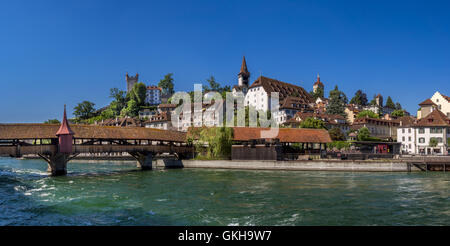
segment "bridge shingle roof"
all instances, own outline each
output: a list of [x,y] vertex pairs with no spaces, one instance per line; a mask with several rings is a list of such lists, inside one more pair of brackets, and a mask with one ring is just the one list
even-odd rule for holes
[[[70,126],[74,134],[74,138],[83,139],[97,139],[138,140],[170,141],[175,142],[186,142],[186,133],[175,131],[155,129],[139,127],[122,127],[106,126],[84,125],[79,125],[73,124]],[[22,124],[0,124],[0,140],[25,139],[46,139],[57,138],[56,134],[61,124],[28,124],[24,123]]]

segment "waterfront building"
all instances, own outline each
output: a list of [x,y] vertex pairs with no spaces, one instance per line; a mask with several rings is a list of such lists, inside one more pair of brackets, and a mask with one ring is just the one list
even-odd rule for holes
[[139,74],[137,72],[136,74],[133,78],[133,76],[129,76],[127,72],[126,75],[127,91],[127,93],[130,92],[134,85],[135,84],[137,83],[139,78]]
[[[448,142],[450,138],[450,118],[445,115],[444,113],[439,110],[433,110],[426,116],[415,121],[400,125],[397,131],[398,138],[397,141],[402,144],[402,152],[405,154],[434,155],[448,155],[449,151],[449,147]],[[434,138],[434,144],[432,143]]]
[[323,129],[308,129],[280,128],[276,138],[261,138],[261,132],[269,130],[269,128],[243,127],[234,127],[232,151],[232,160],[295,160],[309,158],[309,154],[321,154],[322,150],[326,150],[326,144],[332,142],[327,130]]
[[380,119],[374,118],[365,117],[361,118],[354,119],[354,120],[351,126],[351,130],[358,130],[364,127],[368,128],[371,134],[371,136],[387,140],[393,140],[397,138],[397,129],[399,125],[399,121],[395,120],[390,120]]
[[438,110],[439,110],[443,113],[448,117],[450,117],[450,97],[442,94],[440,92],[436,91],[432,97],[426,100],[419,104],[420,107],[417,113],[417,118],[419,119],[425,117],[433,111],[437,109]]

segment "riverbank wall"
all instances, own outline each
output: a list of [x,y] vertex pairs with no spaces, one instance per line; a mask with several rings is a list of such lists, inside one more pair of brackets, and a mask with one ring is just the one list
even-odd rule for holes
[[374,160],[360,161],[338,160],[316,160],[294,161],[242,161],[220,160],[182,160],[160,159],[155,161],[153,165],[158,168],[203,168],[226,169],[268,170],[282,170],[305,171],[349,171],[356,172],[360,171],[367,172],[400,172],[421,171],[420,169],[414,166],[400,160]]

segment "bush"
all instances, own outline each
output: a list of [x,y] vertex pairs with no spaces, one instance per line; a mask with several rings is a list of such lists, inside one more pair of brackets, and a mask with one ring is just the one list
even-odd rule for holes
[[340,150],[344,148],[345,149],[349,149],[352,143],[351,142],[343,141],[335,141],[331,143],[329,143],[327,144],[327,148],[331,149],[336,147],[336,148]]

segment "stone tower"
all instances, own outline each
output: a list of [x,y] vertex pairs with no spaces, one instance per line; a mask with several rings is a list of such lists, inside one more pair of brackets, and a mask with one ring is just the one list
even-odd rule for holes
[[248,90],[250,74],[248,71],[246,63],[245,57],[244,55],[243,59],[240,72],[239,71],[238,78],[238,86],[242,88],[245,88],[245,93],[247,88]]
[[375,98],[375,99],[377,106],[382,107],[383,107],[383,97],[380,95],[382,94],[378,94]]
[[317,80],[313,85],[313,91],[315,94],[319,87],[320,88],[323,90],[324,89],[324,85],[320,80],[320,76],[321,75],[317,74]]
[[136,72],[136,76],[132,77],[134,76],[129,76],[127,72],[126,74],[127,91],[127,93],[130,92],[134,85],[135,84],[137,83],[139,78],[139,74],[137,73]]

